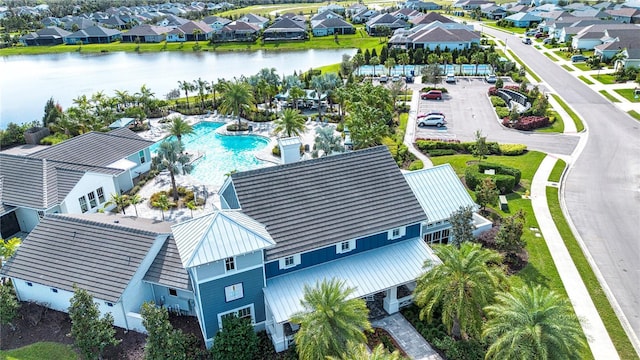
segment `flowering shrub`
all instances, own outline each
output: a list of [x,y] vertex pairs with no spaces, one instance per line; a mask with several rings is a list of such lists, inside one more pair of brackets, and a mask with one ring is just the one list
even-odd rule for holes
[[[505,89],[515,91],[521,93],[519,86],[509,85],[507,86],[503,86],[502,89]],[[489,88],[488,94],[491,96],[496,96],[497,94],[498,88],[494,86],[493,86]]]
[[512,122],[507,118],[503,120],[503,125],[509,127],[520,130],[533,130],[539,128],[550,126],[549,117],[533,116],[524,116]]

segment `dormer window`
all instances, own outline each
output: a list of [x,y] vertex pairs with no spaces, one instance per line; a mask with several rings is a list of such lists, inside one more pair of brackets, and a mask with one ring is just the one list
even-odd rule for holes
[[236,269],[235,263],[235,259],[234,257],[230,257],[225,259],[225,265],[226,271],[232,271]]
[[400,228],[395,228],[388,231],[388,240],[394,240],[402,237],[406,235],[406,227],[398,227]]
[[356,247],[356,241],[354,240],[350,240],[348,241],[344,241],[337,244],[336,245],[336,254],[340,254],[349,252],[355,249]]
[[295,265],[295,261],[293,256],[289,256],[285,258],[285,267],[290,267]]
[[279,269],[286,269],[294,267],[300,264],[301,262],[301,258],[299,254],[295,254],[293,255],[287,256],[279,260]]

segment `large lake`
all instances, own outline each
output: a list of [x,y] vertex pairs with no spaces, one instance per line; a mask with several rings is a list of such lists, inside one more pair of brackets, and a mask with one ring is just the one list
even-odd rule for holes
[[115,90],[127,90],[131,93],[137,92],[143,84],[147,85],[157,98],[163,98],[170,90],[178,87],[178,81],[190,81],[200,78],[211,81],[221,78],[231,79],[243,75],[253,75],[263,68],[275,68],[280,75],[288,75],[321,66],[340,62],[343,54],[354,55],[356,50],[344,49],[340,50],[312,50],[292,52],[268,52],[264,51],[223,53],[204,52],[200,53],[165,52],[155,53],[128,53],[84,54],[72,53],[0,57],[0,128],[5,128],[9,122],[20,123],[42,120],[44,105],[51,96],[65,109],[72,104],[72,99],[84,94],[88,96],[98,91],[104,91],[105,95],[113,96]]

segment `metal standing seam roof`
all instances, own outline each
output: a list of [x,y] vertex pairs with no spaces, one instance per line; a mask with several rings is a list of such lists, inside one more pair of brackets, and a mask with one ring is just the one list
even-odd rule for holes
[[267,286],[263,289],[265,296],[276,322],[281,323],[290,319],[292,315],[306,310],[300,301],[304,298],[304,285],[314,287],[317,282],[326,279],[336,278],[344,281],[346,287],[354,288],[354,292],[350,295],[349,299],[361,297],[379,292],[389,288],[410,282],[416,279],[425,271],[424,267],[426,259],[432,261],[434,265],[440,262],[430,248],[419,238],[414,238],[374,249],[319,265],[267,279]]
[[246,215],[236,210],[225,210],[211,213],[173,226],[172,229],[177,247],[182,263],[185,268],[196,266],[259,250],[275,245],[275,243],[263,225]]
[[339,242],[379,233],[395,228],[421,222],[426,219],[425,213],[401,173],[395,161],[385,146],[372,148],[316,159],[232,174],[232,180],[242,212],[265,225],[276,243],[275,247],[266,250],[267,261],[325,246]]
[[426,214],[429,222],[434,222],[449,219],[452,213],[458,210],[462,206],[472,206],[475,210],[479,206],[474,202],[449,163],[434,167],[404,174],[406,180],[413,191]]
[[133,219],[115,215],[102,214],[62,215],[47,215],[25,239],[17,252],[0,271],[2,275],[73,292],[74,283],[86,290],[95,298],[116,303],[158,237],[165,233],[168,237],[170,233],[169,223],[155,222],[145,219]]
[[174,237],[169,237],[166,241],[147,272],[144,278],[145,281],[162,285],[172,288],[176,288],[189,291],[192,291],[192,288],[189,276],[182,264],[175,241]]

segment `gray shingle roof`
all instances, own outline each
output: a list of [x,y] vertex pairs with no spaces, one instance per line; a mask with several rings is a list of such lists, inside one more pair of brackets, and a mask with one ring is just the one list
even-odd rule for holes
[[347,239],[352,239],[381,232],[397,227],[423,221],[427,217],[386,147],[382,146],[339,155],[233,174],[232,179],[243,212],[265,225],[276,243],[276,247],[266,250],[267,261],[335,243]]
[[131,29],[127,32],[123,33],[123,35],[134,36],[149,36],[160,35],[171,30],[167,27],[144,24],[140,25],[136,26]]
[[81,215],[47,215],[25,239],[15,255],[2,269],[1,273],[5,276],[32,282],[59,289],[72,291],[75,283],[96,298],[116,303],[159,235],[170,235],[170,223],[138,218],[128,218],[113,214],[83,214]]
[[106,166],[133,154],[152,145],[152,141],[145,140],[139,137],[127,129],[118,129],[107,133],[91,132],[75,137],[57,145],[36,152],[29,155],[29,157],[60,161],[64,162],[94,166]]
[[182,265],[178,251],[173,237],[169,237],[164,244],[145,276],[144,280],[149,282],[167,286],[171,288],[175,288],[192,291],[191,283],[187,272]]

